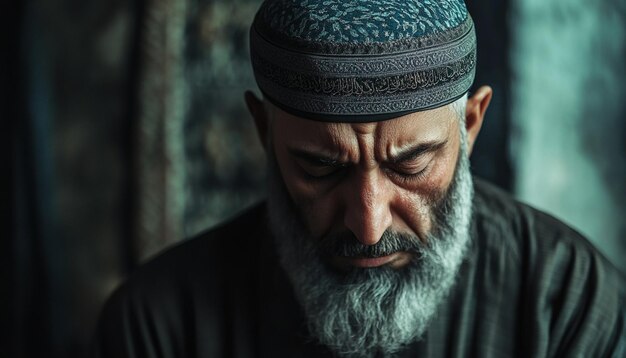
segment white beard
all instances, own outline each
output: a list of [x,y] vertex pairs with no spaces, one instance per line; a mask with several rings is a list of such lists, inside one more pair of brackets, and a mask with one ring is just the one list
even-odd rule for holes
[[465,135],[463,131],[461,148],[453,180],[447,192],[432,211],[434,230],[427,236],[426,245],[416,237],[386,231],[379,243],[390,247],[399,242],[408,242],[414,247],[415,259],[400,269],[385,267],[369,269],[356,269],[352,272],[341,274],[331,269],[321,258],[319,240],[313,239],[306,228],[286,190],[272,152],[269,156],[269,179],[270,191],[268,201],[270,221],[282,267],[286,272],[293,286],[297,299],[304,309],[308,321],[309,329],[314,338],[341,356],[369,357],[378,354],[388,355],[400,350],[408,344],[419,339],[426,330],[438,307],[450,291],[464,257],[470,238],[469,232],[473,192],[473,186],[466,149]]

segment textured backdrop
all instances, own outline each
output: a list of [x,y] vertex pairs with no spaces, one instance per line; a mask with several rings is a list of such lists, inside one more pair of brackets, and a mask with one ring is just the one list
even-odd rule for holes
[[[18,19],[17,34],[4,60],[15,83],[3,81],[0,85],[14,95],[0,110],[13,125],[9,154],[11,206],[9,239],[2,241],[3,286],[0,355],[14,357],[79,357],[85,353],[101,304],[123,277],[139,264],[166,246],[193,235],[229,217],[263,195],[265,161],[253,125],[242,99],[243,90],[255,88],[248,57],[247,31],[259,0],[137,0],[130,2],[118,0],[31,0],[17,3],[0,15],[5,20]],[[491,84],[496,92],[472,159],[473,171],[529,202],[552,213],[583,231],[617,263],[624,266],[626,201],[626,137],[625,114],[626,3],[602,0],[591,3],[578,0],[486,0],[467,4],[476,22],[479,45],[477,84]],[[32,336],[42,337],[32,345]]]

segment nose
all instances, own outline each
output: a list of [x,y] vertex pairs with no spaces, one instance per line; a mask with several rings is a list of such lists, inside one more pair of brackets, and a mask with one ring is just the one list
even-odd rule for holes
[[391,204],[392,194],[391,190],[385,184],[384,179],[377,174],[375,169],[359,176],[356,181],[349,184],[345,211],[344,223],[349,230],[351,230],[358,240],[365,245],[374,245],[379,241],[383,233],[391,226],[392,222]]

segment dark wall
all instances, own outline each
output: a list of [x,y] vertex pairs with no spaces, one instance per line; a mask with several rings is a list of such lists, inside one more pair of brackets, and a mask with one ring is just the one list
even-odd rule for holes
[[470,92],[480,86],[485,85],[491,86],[494,92],[493,97],[486,115],[482,129],[473,151],[471,159],[472,169],[474,173],[509,191],[514,188],[514,169],[509,156],[508,146],[510,139],[510,88],[511,76],[509,56],[510,44],[510,30],[508,25],[510,1],[494,0],[483,0],[481,1],[467,1],[467,7],[475,23],[478,42],[477,71],[474,85]]
[[98,308],[128,266],[123,244],[128,237],[125,227],[127,209],[126,190],[129,179],[127,167],[129,151],[127,140],[131,41],[132,37],[132,7],[124,1],[25,1],[13,12],[1,12],[3,23],[15,24],[11,31],[12,47],[1,55],[8,63],[2,85],[11,95],[8,105],[2,107],[0,117],[11,125],[8,153],[10,178],[10,235],[3,237],[3,273],[7,275],[8,288],[2,295],[8,302],[8,319],[1,322],[8,334],[3,334],[2,356],[14,357],[76,357],[83,353],[90,336]]

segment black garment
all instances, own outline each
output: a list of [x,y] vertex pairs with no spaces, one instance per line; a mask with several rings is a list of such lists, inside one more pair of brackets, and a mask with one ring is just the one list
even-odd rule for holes
[[[398,357],[590,357],[625,356],[624,278],[584,238],[552,217],[514,201],[506,194],[485,183],[476,180],[476,195],[474,201],[473,242],[456,284],[423,338],[400,353]],[[266,223],[266,206],[259,205],[229,223],[181,244],[141,267],[110,299],[101,316],[94,347],[94,357],[322,357],[332,355],[308,337],[304,318],[285,275],[278,265]]]

